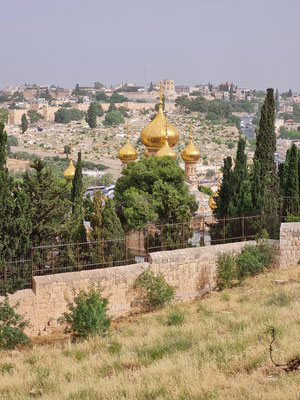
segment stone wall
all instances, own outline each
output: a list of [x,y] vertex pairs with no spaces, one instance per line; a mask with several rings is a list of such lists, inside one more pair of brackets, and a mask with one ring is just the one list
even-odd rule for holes
[[295,223],[295,222],[289,223],[282,223],[280,229],[280,268],[286,268],[293,265],[296,265],[300,259],[300,222]]
[[66,298],[72,299],[74,290],[87,289],[91,283],[99,283],[104,297],[109,297],[109,312],[114,318],[140,312],[145,304],[141,292],[133,288],[136,278],[149,266],[155,274],[163,273],[167,282],[176,287],[175,301],[188,301],[196,298],[206,292],[213,290],[216,286],[216,261],[219,254],[225,252],[239,253],[245,245],[253,242],[236,243],[212,246],[151,253],[149,263],[141,263],[125,266],[44,276],[34,277],[33,282],[33,289],[21,290],[10,296],[10,303],[14,304],[19,301],[19,312],[30,320],[31,327],[28,333],[33,336],[45,333],[49,333],[54,329],[60,328],[58,320],[67,309]]
[[[136,279],[148,266],[155,274],[162,273],[168,283],[176,287],[175,301],[188,301],[196,298],[216,288],[216,280],[217,256],[222,253],[238,253],[247,244],[254,244],[254,242],[240,242],[235,243],[151,253],[149,263],[141,263],[125,266],[44,276],[34,277],[33,282],[33,288],[19,291],[9,297],[12,305],[19,301],[19,312],[29,319],[31,327],[27,332],[33,336],[49,332],[60,327],[58,320],[67,309],[66,296],[71,300],[73,296],[73,290],[87,289],[91,283],[99,283],[104,297],[109,297],[109,312],[112,317],[119,317],[140,312],[145,304],[141,292],[133,288]],[[282,223],[280,231],[280,241],[271,241],[276,250],[275,266],[285,268],[297,264],[300,257],[300,223]]]

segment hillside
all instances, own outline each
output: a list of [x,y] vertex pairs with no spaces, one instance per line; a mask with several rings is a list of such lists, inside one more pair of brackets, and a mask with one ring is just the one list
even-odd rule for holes
[[[221,292],[215,292],[192,304],[170,307],[161,311],[142,315],[114,324],[108,337],[75,344],[65,341],[52,344],[35,344],[31,349],[1,353],[0,368],[0,400],[30,399],[95,400],[121,399],[142,400],[166,399],[171,400],[259,400],[296,400],[300,394],[300,371],[289,373],[282,372],[271,363],[269,356],[270,337],[267,333],[268,326],[275,326],[277,333],[274,349],[274,360],[283,363],[300,353],[299,329],[300,275],[299,266],[288,270],[274,270],[243,282],[242,286]],[[181,326],[171,324],[183,315],[185,320]],[[273,280],[284,280],[278,283]]]

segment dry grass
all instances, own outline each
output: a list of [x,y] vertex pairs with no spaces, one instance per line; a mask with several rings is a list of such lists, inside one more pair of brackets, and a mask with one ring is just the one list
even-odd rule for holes
[[[34,345],[32,349],[1,353],[0,368],[0,400],[32,399],[95,400],[127,399],[150,400],[158,399],[179,400],[243,400],[297,400],[300,393],[300,371],[287,374],[276,369],[270,362],[268,348],[270,339],[266,333],[268,324],[277,327],[277,337],[274,354],[275,360],[284,361],[300,353],[299,329],[300,321],[299,307],[300,295],[300,270],[298,266],[286,271],[272,271],[245,281],[242,286],[223,292],[215,292],[198,302],[177,306],[181,316],[177,318],[174,307],[150,314],[143,315],[114,325],[108,337],[75,344],[69,342],[44,345]],[[283,279],[289,281],[283,285],[275,285],[273,279]]]

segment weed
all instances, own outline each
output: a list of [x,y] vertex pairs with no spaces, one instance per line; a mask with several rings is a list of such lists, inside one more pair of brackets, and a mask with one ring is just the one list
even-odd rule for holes
[[233,286],[233,280],[235,280],[237,276],[236,271],[236,266],[235,257],[232,255],[227,253],[223,253],[218,256],[217,265],[217,280],[218,286],[220,289],[229,288]]
[[210,317],[214,314],[209,310],[205,307],[206,306],[200,304],[198,308],[197,307],[197,312],[202,313],[204,316],[209,317]]
[[166,322],[168,326],[173,326],[182,325],[184,322],[185,316],[185,312],[176,307],[175,309],[175,307],[168,313],[167,317],[167,321]]
[[108,349],[109,353],[119,356],[121,352],[122,345],[118,342],[116,341],[114,341],[108,344]]
[[82,389],[76,392],[69,395],[68,400],[101,400],[102,396],[101,398],[93,389],[87,388],[89,389]]
[[38,359],[37,355],[33,354],[29,356],[24,359],[24,363],[28,364],[32,366],[34,366],[38,360]]
[[230,301],[230,297],[228,293],[221,293],[221,300],[228,302]]
[[277,293],[272,293],[272,295],[271,295],[266,303],[266,305],[271,306],[285,307],[289,305],[291,305],[290,304],[292,300],[291,296],[285,293],[281,292]]
[[12,373],[15,367],[15,365],[11,363],[7,363],[5,362],[1,364],[0,365],[0,372],[1,374],[8,373]]
[[179,332],[175,335],[171,334],[164,337],[163,340],[158,341],[155,345],[145,345],[141,347],[137,350],[138,357],[143,358],[148,358],[154,361],[162,358],[166,356],[174,353],[188,350],[192,345],[193,341],[191,335],[187,334],[179,333]]

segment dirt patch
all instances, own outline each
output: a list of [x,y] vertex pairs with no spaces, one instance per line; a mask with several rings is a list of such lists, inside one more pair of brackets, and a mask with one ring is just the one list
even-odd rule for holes
[[8,157],[7,162],[7,167],[10,171],[14,170],[15,171],[25,171],[28,167],[29,169],[29,160],[25,160],[9,159]]

